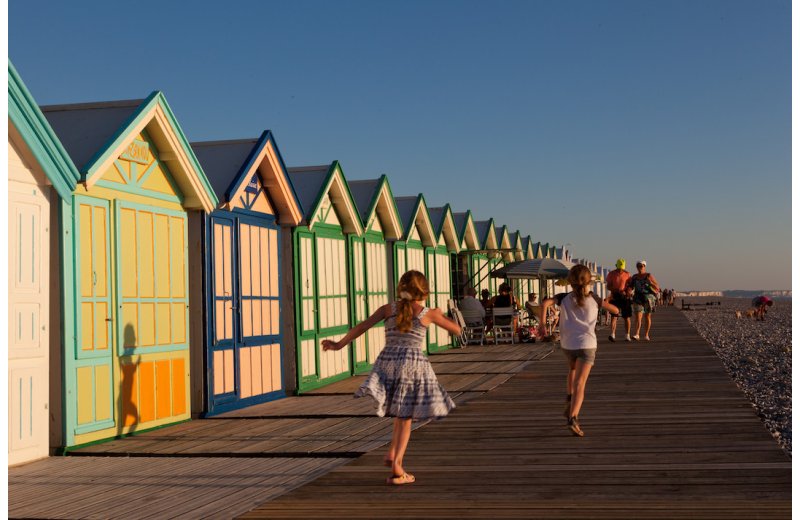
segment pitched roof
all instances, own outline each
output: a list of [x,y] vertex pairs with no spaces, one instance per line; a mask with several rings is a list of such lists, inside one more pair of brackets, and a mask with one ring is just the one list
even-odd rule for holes
[[310,212],[315,209],[315,204],[327,179],[330,165],[319,165],[321,166],[298,167],[291,167],[287,170],[305,218],[310,219],[311,217]]
[[380,177],[375,179],[348,181],[349,188],[365,229],[369,226],[373,218],[378,218],[382,224],[384,238],[399,239],[403,236],[403,223],[397,209],[386,174]]
[[71,158],[32,96],[11,62],[8,61],[8,118],[26,145],[61,198],[69,204],[71,200],[71,195],[80,178],[80,174]]
[[360,180],[348,180],[348,185],[361,218],[366,227],[369,213],[377,191],[381,185],[381,178],[376,179]]
[[288,168],[288,174],[302,208],[305,222],[311,230],[316,224],[315,215],[321,207],[325,196],[329,195],[339,217],[341,228],[345,233],[361,235],[364,229],[341,166],[338,161],[333,161],[330,165]]
[[436,246],[436,233],[431,222],[430,216],[423,194],[415,196],[408,196],[394,197],[396,206],[402,222],[404,230],[404,237],[407,241],[411,231],[420,219],[420,215],[427,224],[427,226],[422,226],[420,237],[424,245],[429,246]]
[[200,162],[213,189],[220,200],[228,200],[227,193],[232,183],[243,167],[257,142],[256,138],[243,140],[196,142],[191,143],[192,149]]

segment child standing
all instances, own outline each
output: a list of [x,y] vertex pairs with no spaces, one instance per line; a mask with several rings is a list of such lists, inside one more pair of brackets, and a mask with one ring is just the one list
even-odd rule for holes
[[385,320],[386,345],[377,358],[367,379],[355,393],[356,398],[369,394],[377,401],[377,416],[394,417],[393,437],[384,464],[392,468],[392,476],[387,479],[387,484],[400,485],[414,483],[415,477],[404,470],[403,459],[410,437],[412,419],[421,420],[445,417],[456,405],[438,381],[430,363],[423,351],[428,325],[434,324],[458,335],[461,329],[457,324],[443,315],[441,310],[425,308],[424,304],[429,294],[428,282],[422,273],[413,270],[405,273],[400,279],[397,290],[399,300],[383,306],[367,319],[352,329],[338,342],[323,340],[323,350],[340,350],[381,321]]
[[595,282],[588,267],[581,265],[575,265],[570,270],[567,279],[573,290],[544,300],[540,312],[540,323],[544,323],[544,318],[549,307],[555,304],[561,308],[560,342],[562,350],[566,356],[569,367],[567,379],[567,400],[564,414],[567,419],[567,426],[574,435],[582,437],[584,434],[578,423],[578,417],[584,398],[584,392],[589,373],[594,363],[597,346],[595,327],[600,309],[605,309],[616,315],[620,311],[617,307],[601,299],[591,292],[589,288]]

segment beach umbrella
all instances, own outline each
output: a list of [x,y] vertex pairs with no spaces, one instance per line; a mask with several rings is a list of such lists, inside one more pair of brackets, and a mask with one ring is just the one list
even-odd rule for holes
[[490,276],[495,278],[518,279],[555,279],[564,278],[569,272],[572,265],[560,260],[552,258],[538,258],[513,262],[491,272]]

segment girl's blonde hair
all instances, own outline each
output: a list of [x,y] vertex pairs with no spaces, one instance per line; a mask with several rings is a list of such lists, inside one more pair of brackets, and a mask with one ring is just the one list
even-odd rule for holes
[[396,305],[396,327],[401,333],[405,333],[411,330],[413,315],[413,302],[427,299],[430,291],[427,279],[421,272],[415,270],[411,270],[402,275],[398,284],[397,289],[398,301]]
[[582,307],[585,299],[584,288],[592,283],[592,275],[590,270],[586,266],[578,264],[572,267],[569,272],[567,279],[574,292],[577,304]]

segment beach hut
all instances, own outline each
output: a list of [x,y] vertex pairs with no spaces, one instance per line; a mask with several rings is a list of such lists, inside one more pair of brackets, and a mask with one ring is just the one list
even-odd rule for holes
[[[291,249],[282,246],[290,242],[291,229],[301,221],[302,213],[288,178],[285,165],[272,133],[266,130],[259,138],[230,141],[196,142],[191,145],[219,201],[218,207],[209,215],[205,235],[206,294],[207,316],[205,352],[192,353],[205,358],[207,378],[204,384],[207,412],[211,415],[285,396],[287,391],[282,360],[287,356],[287,347],[283,340],[284,318],[281,311],[286,291],[280,275],[290,271],[291,257],[281,253]],[[203,371],[194,371],[194,378],[202,377]],[[288,319],[292,316],[291,309],[286,309]]]
[[[64,215],[65,239],[73,241],[74,258],[66,261],[64,269],[72,283],[64,285],[64,418],[66,446],[73,446],[190,419],[192,400],[190,394],[191,350],[202,351],[203,334],[203,267],[202,232],[205,215],[217,205],[217,199],[162,92],[153,92],[147,99],[41,107],[82,177],[73,195],[71,214]],[[194,359],[194,370],[202,370],[202,359]]]
[[[513,261],[520,261],[525,259],[525,251],[523,247],[522,237],[519,230],[518,230],[510,234],[510,239],[511,247],[513,250]],[[528,279],[511,280],[514,296],[521,307],[527,299]]]
[[534,257],[535,258],[543,258],[544,256],[541,242],[535,242],[534,244],[533,242],[531,247]]
[[476,251],[481,248],[471,211],[453,213],[454,222],[458,233],[460,253],[456,258],[457,264],[454,271],[456,278],[454,285],[454,292],[453,296],[459,301],[464,296],[467,285],[475,282],[471,280],[471,273],[472,257]]
[[395,273],[395,285],[407,270],[418,270],[428,277],[431,264],[428,260],[432,258],[437,243],[437,239],[423,194],[417,196],[411,196],[395,197],[395,202],[402,221],[404,232],[402,239],[395,242],[394,247]]
[[[365,231],[363,236],[350,235],[350,273],[352,293],[351,304],[351,327],[363,321],[380,307],[388,302],[394,294],[394,278],[392,274],[392,248],[389,241],[399,240],[403,234],[402,224],[387,177],[383,175],[377,179],[348,181],[348,185]],[[353,360],[355,372],[362,372],[370,368],[385,344],[385,334],[382,322],[354,341]]]
[[[429,208],[429,213],[437,238],[437,245],[435,249],[433,258],[434,274],[431,286],[430,306],[440,308],[446,315],[448,308],[447,303],[453,296],[452,277],[453,267],[460,249],[460,241],[452,211],[448,203],[443,207]],[[431,327],[429,337],[429,352],[450,349],[453,345],[453,337],[444,329],[440,327]]]
[[[498,243],[498,252],[489,262],[490,272],[496,269],[500,269],[508,263],[514,261],[514,253],[512,249],[511,241],[507,226],[495,226],[495,231]],[[490,289],[493,295],[499,294],[498,289],[499,285],[504,282],[501,279],[491,277],[492,285]]]
[[354,372],[350,347],[337,351],[323,351],[321,343],[324,339],[338,340],[346,333],[351,322],[350,311],[352,307],[348,258],[351,254],[350,238],[363,236],[363,226],[340,165],[337,160],[328,165],[293,168],[288,169],[290,179],[303,211],[303,221],[293,231],[294,267],[297,391],[301,393],[350,376]]
[[479,252],[472,254],[471,279],[479,295],[484,290],[489,290],[492,296],[496,294],[496,279],[488,276],[492,269],[490,265],[490,258],[497,256],[498,242],[493,217],[488,220],[480,221],[475,221],[475,227],[480,244]]
[[65,279],[61,277],[63,258],[72,258],[72,243],[60,223],[62,216],[71,216],[72,192],[81,176],[10,61],[8,67],[8,308],[8,408],[7,412],[8,450],[8,465],[14,465],[45,457],[49,454],[49,446],[58,447],[61,443],[61,344],[64,333],[61,324],[61,289],[70,283],[71,275],[64,271]]

